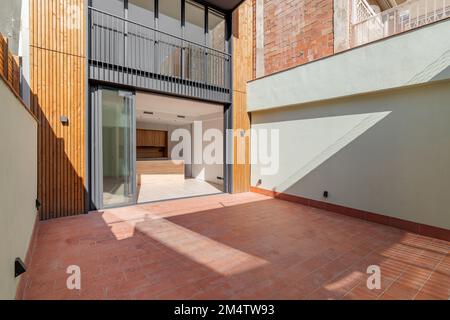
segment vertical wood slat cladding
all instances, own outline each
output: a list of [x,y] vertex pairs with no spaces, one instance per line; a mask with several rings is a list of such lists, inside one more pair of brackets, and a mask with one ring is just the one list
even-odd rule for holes
[[[234,129],[238,133],[243,130],[247,132],[250,128],[250,117],[247,111],[247,82],[253,78],[253,7],[252,0],[245,0],[233,13],[233,109],[233,119]],[[233,171],[233,188],[235,193],[246,192],[250,191],[250,138],[246,137],[240,144],[237,137],[235,137],[234,143],[234,159],[235,163]],[[245,156],[245,164],[239,164],[238,160]]]
[[[30,79],[33,96],[32,101],[32,110],[40,122],[38,137],[38,197],[41,203],[40,216],[42,220],[85,213],[85,170],[85,96],[85,64],[86,66],[84,0],[30,0]],[[68,117],[69,121],[68,125],[63,125],[59,119],[63,115]]]
[[0,32],[0,73],[3,77],[6,82],[10,85],[17,95],[20,95],[20,69],[18,61],[18,58],[13,55],[10,51],[8,47],[7,37],[6,39]]

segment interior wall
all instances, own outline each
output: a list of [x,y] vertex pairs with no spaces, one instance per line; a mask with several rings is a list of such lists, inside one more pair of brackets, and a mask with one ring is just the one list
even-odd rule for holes
[[2,152],[0,159],[0,291],[0,299],[14,299],[19,279],[14,277],[14,259],[19,256],[25,262],[36,218],[35,202],[37,194],[37,122],[19,101],[4,82],[0,79],[0,96],[2,100],[2,115],[0,119],[0,144]]
[[[279,171],[273,175],[264,175],[262,165],[257,163],[252,166],[252,185],[265,189],[331,203],[437,227],[450,229],[450,211],[447,201],[450,190],[450,104],[450,81],[352,97],[252,113],[252,129],[278,129],[280,135],[279,154]],[[328,199],[323,198],[323,191],[328,191],[330,195]],[[258,185],[259,178],[263,184]]]
[[[192,130],[191,125],[187,124],[178,126],[176,126],[165,124],[154,123],[138,121],[137,124],[137,129],[149,130],[168,131],[168,156],[170,160],[182,160],[182,157],[178,156],[173,156],[173,150],[175,146],[180,142],[177,141],[172,141],[171,137],[173,132],[177,129],[184,129],[188,131],[192,136]],[[188,178],[192,177],[192,164],[186,164],[185,167],[185,176]],[[192,163],[192,158],[190,162]]]
[[[223,185],[224,171],[224,167],[223,163],[215,164],[206,164],[204,160],[202,164],[192,164],[192,176],[193,178],[217,184]],[[202,122],[202,136],[204,137],[205,132],[210,129],[216,129],[220,131],[220,132],[224,132],[224,122],[222,117],[218,119],[208,120]],[[200,147],[197,152],[195,148],[193,148],[193,157],[195,160],[196,154],[194,153],[201,151],[204,153],[206,148],[214,142],[205,141],[200,137],[196,136],[196,131],[192,130],[194,133],[193,138],[197,141],[203,141],[201,149]],[[223,152],[219,153],[221,154],[216,155],[218,158],[223,159]],[[221,152],[223,149],[223,141],[220,149]],[[218,177],[223,178],[218,180]]]

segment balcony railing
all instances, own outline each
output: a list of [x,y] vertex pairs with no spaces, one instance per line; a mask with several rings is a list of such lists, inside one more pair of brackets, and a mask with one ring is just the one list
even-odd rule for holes
[[149,27],[90,7],[89,12],[90,33],[89,58],[90,69],[89,74],[90,78],[95,80],[132,86],[139,88],[164,92],[220,102],[230,102],[231,70],[231,55]]
[[366,0],[354,0],[353,3],[353,22],[355,23],[359,22],[364,21],[376,15],[376,14],[372,8]]
[[410,0],[400,5],[385,11],[352,25],[352,36],[351,47],[355,47],[361,45],[410,30],[450,17],[450,0]]

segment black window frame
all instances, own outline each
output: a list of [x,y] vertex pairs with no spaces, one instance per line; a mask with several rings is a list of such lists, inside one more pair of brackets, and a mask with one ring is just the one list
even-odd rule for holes
[[[225,47],[224,53],[228,54],[230,53],[229,36],[227,30],[230,30],[231,21],[230,23],[231,16],[229,12],[225,12],[215,7],[205,3],[204,1],[189,0],[204,8],[204,35],[205,39],[204,43],[200,43],[194,42],[195,43],[201,46],[204,46],[212,49],[209,42],[209,15],[210,11],[223,16],[225,22],[224,49]],[[185,37],[185,16],[186,0],[179,0],[181,3],[180,26],[181,34],[180,38],[189,42],[193,42]],[[163,0],[151,0],[154,1],[154,21],[153,26],[148,25],[148,27],[156,30],[164,32],[164,30],[161,30],[158,22],[159,18],[159,1],[165,1]],[[130,21],[134,21],[131,19],[129,19],[128,12],[128,6],[129,0],[123,0],[124,10],[122,16]],[[92,1],[93,0],[89,0],[88,3],[89,6],[93,6]]]

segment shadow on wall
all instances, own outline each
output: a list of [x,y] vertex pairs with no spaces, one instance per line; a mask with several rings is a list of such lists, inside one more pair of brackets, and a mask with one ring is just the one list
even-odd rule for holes
[[450,50],[448,50],[432,63],[426,67],[423,71],[414,76],[411,80],[407,82],[407,85],[410,85],[435,81],[450,79]]
[[[329,201],[335,204],[385,215],[393,215],[397,218],[450,229],[450,212],[444,200],[450,192],[450,144],[448,139],[450,132],[448,121],[450,117],[450,82],[443,82],[432,85],[415,87],[370,95],[359,96],[253,114],[253,128],[280,129],[280,173],[273,176],[262,176],[259,165],[253,165],[252,182],[254,186],[259,178],[263,181],[261,188],[322,201],[323,192],[328,191],[330,195]],[[296,140],[295,149],[291,142]]]
[[[84,187],[83,179],[77,171],[71,159],[80,159],[79,154],[83,146],[75,143],[76,140],[80,141],[84,134],[76,124],[77,121],[70,121],[75,119],[77,113],[68,109],[51,113],[55,118],[50,122],[43,111],[39,98],[33,93],[31,93],[31,110],[39,120],[38,135],[38,199],[40,203],[39,213],[41,220],[45,220],[50,219],[86,213],[85,200],[87,196],[87,191]],[[69,123],[65,125],[61,123],[59,116],[68,111]]]

